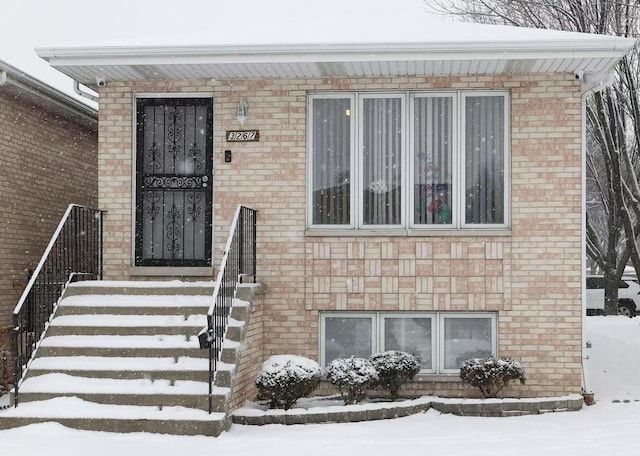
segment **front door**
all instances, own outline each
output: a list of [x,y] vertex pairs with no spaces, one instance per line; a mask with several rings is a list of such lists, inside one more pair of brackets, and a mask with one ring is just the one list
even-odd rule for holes
[[136,204],[135,266],[211,266],[212,214],[213,105],[211,98],[142,98],[137,100]]

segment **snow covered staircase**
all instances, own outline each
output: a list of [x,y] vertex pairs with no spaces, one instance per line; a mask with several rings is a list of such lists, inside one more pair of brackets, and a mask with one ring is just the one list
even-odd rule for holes
[[[74,428],[121,432],[151,432],[187,435],[218,435],[229,426],[227,404],[231,385],[214,387],[214,413],[208,414],[208,350],[199,349],[197,334],[206,324],[206,314],[213,294],[213,283],[154,282],[150,285],[140,282],[81,282],[70,286],[61,302],[19,389],[19,406],[0,412],[0,428],[17,426],[34,422],[55,421]],[[226,371],[216,380],[230,383],[232,375]],[[241,334],[243,322],[239,322],[240,332],[237,327],[232,331]]]

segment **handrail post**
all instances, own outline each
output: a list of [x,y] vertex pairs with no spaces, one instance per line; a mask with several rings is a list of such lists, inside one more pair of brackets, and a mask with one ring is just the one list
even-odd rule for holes
[[103,280],[103,266],[104,244],[104,214],[101,210],[98,217],[99,223],[99,240],[100,238],[99,247],[99,255],[97,267],[99,271],[99,280]]
[[13,341],[14,369],[14,404],[17,408],[18,403],[19,377],[19,369],[21,369],[21,363],[19,357],[19,334],[20,328],[19,321],[19,316],[15,314],[13,316],[14,329],[13,327]]
[[213,409],[213,386],[214,376],[213,353],[213,344],[209,344],[209,349],[208,347],[209,355],[209,377],[208,406],[209,414],[211,414]]
[[254,210],[251,217],[252,221],[252,263],[253,267],[252,268],[253,282],[256,283],[257,281],[257,248],[256,250],[257,244],[257,211]]
[[244,207],[240,207],[237,227],[238,231],[238,265],[240,276],[240,280],[242,283],[242,274],[245,274],[244,265]]

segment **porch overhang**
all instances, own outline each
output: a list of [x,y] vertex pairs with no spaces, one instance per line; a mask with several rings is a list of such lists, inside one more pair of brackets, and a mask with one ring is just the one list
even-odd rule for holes
[[159,79],[234,79],[423,76],[431,76],[548,73],[574,73],[580,76],[607,73],[633,46],[636,40],[619,37],[585,35],[578,38],[545,40],[533,38],[516,40],[428,42],[298,44],[228,45],[103,46],[39,48],[35,51],[53,67],[88,87],[97,88],[97,80],[112,81],[135,81]]

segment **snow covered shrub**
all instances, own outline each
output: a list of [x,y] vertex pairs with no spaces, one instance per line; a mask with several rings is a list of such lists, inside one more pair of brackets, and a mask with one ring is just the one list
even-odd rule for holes
[[490,357],[491,355],[491,351],[486,349],[481,349],[479,348],[477,349],[463,352],[456,357],[455,364],[459,366],[465,361],[473,358],[477,358]]
[[402,385],[413,378],[420,371],[420,363],[418,358],[412,354],[401,351],[392,350],[372,355],[370,359],[377,372],[378,377],[377,386],[381,387],[389,392],[392,399],[397,399],[399,395],[399,390]]
[[375,368],[369,360],[362,358],[351,357],[346,359],[334,359],[326,368],[326,377],[332,384],[338,386],[343,400],[346,405],[355,404],[363,400],[367,389],[374,386],[378,380],[378,376]]
[[503,358],[497,359],[491,355],[490,357],[469,359],[463,362],[460,369],[460,378],[466,383],[479,388],[485,398],[492,398],[497,397],[498,393],[513,380],[519,380],[521,384],[525,384],[526,379],[524,369],[519,362],[508,358]]
[[305,357],[290,355],[275,355],[264,362],[256,380],[259,400],[269,400],[269,408],[283,408],[287,410],[293,406],[299,398],[309,396],[314,389],[318,387],[322,377],[322,370],[316,362]]

